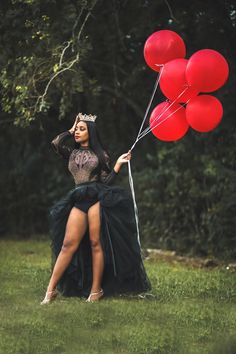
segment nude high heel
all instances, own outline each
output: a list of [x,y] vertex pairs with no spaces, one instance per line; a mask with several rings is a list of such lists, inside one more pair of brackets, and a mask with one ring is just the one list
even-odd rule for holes
[[[87,300],[85,301],[88,302],[95,302],[99,300],[102,296],[103,296],[104,292],[102,288],[99,292],[95,292],[91,293],[90,294]],[[101,294],[101,296],[97,299],[93,301],[91,300],[91,296],[94,295],[98,295],[96,294]]]
[[56,289],[53,290],[48,292],[48,291],[46,292],[45,297],[42,302],[40,302],[41,305],[48,304],[52,302],[57,297],[58,293]]

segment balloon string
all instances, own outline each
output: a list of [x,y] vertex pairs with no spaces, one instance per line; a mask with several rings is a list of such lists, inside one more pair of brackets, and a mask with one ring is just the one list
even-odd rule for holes
[[[168,111],[176,102],[186,91],[190,87],[186,87],[178,96],[175,100],[171,102],[171,104],[167,107],[156,117],[155,118],[152,122],[152,124],[160,119],[164,113]],[[151,127],[149,126],[139,135],[138,140],[138,141],[146,135],[157,126]],[[162,122],[163,122],[173,114],[179,110],[183,106],[179,107],[178,108],[178,109],[170,115],[167,116]],[[159,125],[158,123],[157,127]]]
[[128,166],[129,178],[129,182],[133,199],[134,208],[135,216],[136,225],[137,233],[137,238],[140,248],[141,246],[140,240],[139,225],[138,210],[136,202],[134,188],[132,175],[131,168],[130,160],[128,160]]
[[[168,107],[168,102],[166,102],[166,105],[164,109],[160,114],[156,116],[152,122],[152,123],[158,120],[159,120],[159,119],[162,115],[163,114],[170,108],[172,104],[169,106]],[[139,135],[138,140],[139,141],[143,136],[147,135],[145,133],[150,131],[150,126],[149,126]]]
[[138,142],[138,137],[141,131],[148,114],[149,111],[153,100],[157,89],[159,84],[162,73],[164,66],[165,65],[159,65],[161,66],[160,71],[158,74],[156,81],[154,85],[154,88],[149,102],[147,108],[142,122],[138,133],[136,139],[134,143],[130,149],[131,150],[133,149],[136,144],[137,140]]
[[[141,249],[139,226],[138,209],[137,207],[135,195],[133,180],[131,169],[131,164],[129,159],[128,161],[128,165],[129,183],[132,195],[135,217],[137,234],[137,238],[140,249]],[[147,108],[142,122],[138,133],[134,143],[130,149],[130,151],[133,149],[136,144],[137,141],[143,126],[146,119],[152,103],[157,89],[159,84],[162,73],[164,66],[165,65],[160,65],[160,71],[158,74],[156,81],[154,85],[153,91],[149,102]],[[141,256],[142,258],[142,253]]]
[[[155,84],[152,96],[147,109],[140,129],[136,139],[133,145],[130,150],[132,150],[138,141],[146,135],[157,126],[164,122],[166,120],[180,109],[182,108],[182,106],[178,107],[175,111],[170,114],[164,119],[160,122],[158,122],[158,121],[163,114],[183,95],[188,88],[188,87],[180,93],[180,95],[158,116],[152,121],[157,123],[154,127],[150,128],[150,127],[146,128],[141,134],[140,132],[145,121],[152,102],[157,88],[159,83],[161,74],[163,67],[162,67],[159,74]],[[135,217],[137,234],[137,238],[140,249],[141,249],[140,236],[139,229],[139,225],[138,210],[136,202],[134,187],[132,174],[131,169],[131,164],[129,159],[128,161],[128,165],[129,183],[132,195],[134,208]],[[189,100],[185,103],[187,104]],[[141,256],[142,258],[142,253]]]
[[[174,114],[180,109],[184,107],[181,105],[175,110],[175,111],[171,113],[161,121],[160,122],[156,122],[158,123],[147,132],[146,133],[144,136],[141,137],[143,137],[149,133],[150,131],[154,129],[158,126],[164,122]],[[188,103],[190,99],[186,102],[186,104]]]

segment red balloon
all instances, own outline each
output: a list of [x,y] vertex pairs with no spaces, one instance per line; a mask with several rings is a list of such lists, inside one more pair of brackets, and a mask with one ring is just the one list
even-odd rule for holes
[[173,141],[178,140],[184,136],[188,130],[189,126],[186,120],[185,113],[185,108],[177,103],[172,104],[168,102],[163,102],[157,105],[152,112],[150,117],[149,124],[153,134],[159,139],[165,141]]
[[186,118],[189,125],[195,130],[199,132],[208,132],[212,130],[217,127],[221,120],[223,115],[223,108],[221,103],[218,99],[213,96],[209,95],[200,95],[190,100],[186,107]]
[[149,36],[145,43],[144,48],[144,57],[146,62],[148,66],[152,68],[153,70],[158,72],[161,67],[154,64],[162,65],[171,60],[178,58],[184,58],[186,54],[186,48],[183,40],[176,32],[168,30],[161,30],[156,32]]
[[204,49],[198,51],[190,57],[187,65],[186,72],[186,79],[189,85],[193,86],[202,92],[211,92],[216,90],[223,86],[227,79],[229,74],[229,67],[227,62],[225,58],[218,52],[214,50],[210,49]]
[[[187,59],[181,59],[176,59],[172,60],[165,64],[161,74],[160,84],[160,88],[164,95],[169,99],[173,101],[186,103],[190,99],[198,94],[199,92],[198,90],[192,87],[188,87],[186,80],[185,73],[188,61]],[[186,88],[186,91],[181,96],[181,94]],[[178,95],[180,97],[177,99]]]

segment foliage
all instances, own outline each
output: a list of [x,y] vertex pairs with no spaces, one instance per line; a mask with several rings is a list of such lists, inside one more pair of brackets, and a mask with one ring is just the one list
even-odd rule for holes
[[[236,189],[232,181],[235,177],[235,166],[230,167],[226,162],[220,148],[221,136],[216,133],[209,133],[207,140],[199,134],[194,139],[192,133],[185,137],[181,142],[177,142],[165,150],[160,149],[155,155],[146,156],[151,160],[149,169],[135,175],[137,194],[140,201],[140,225],[144,225],[143,230],[145,244],[165,248],[202,255],[215,255],[236,258],[234,245],[235,241],[235,234],[231,231],[236,229],[234,217],[236,210]],[[211,152],[211,145],[215,146],[215,152]],[[176,157],[173,163],[173,153]],[[188,165],[186,169],[186,161],[188,161]],[[193,156],[193,151],[197,152]]]
[[[92,1],[65,1],[59,2],[46,0],[44,1],[11,1],[8,6],[3,6],[0,29],[4,34],[2,38],[2,48],[7,47],[7,52],[0,59],[2,69],[0,78],[2,83],[2,108],[6,113],[16,113],[15,124],[26,126],[36,118],[36,113],[47,112],[49,108],[55,105],[59,105],[60,118],[65,116],[71,108],[67,97],[83,91],[83,71],[78,65],[85,55],[90,46],[85,35],[81,40],[81,32],[90,11],[96,2]],[[48,83],[54,75],[53,90],[46,90]],[[47,100],[43,97],[47,93]],[[68,104],[64,103],[67,99]],[[76,68],[72,67],[76,64]]]
[[[0,233],[5,234],[16,233],[22,236],[35,233],[40,234],[48,232],[47,213],[49,206],[72,187],[72,180],[62,161],[51,150],[50,142],[55,135],[71,127],[75,114],[79,111],[98,114],[98,127],[105,144],[109,146],[114,161],[131,147],[137,134],[156,76],[145,64],[143,57],[143,46],[146,39],[154,31],[165,28],[178,32],[185,40],[187,47],[187,57],[199,49],[210,48],[220,51],[227,59],[230,65],[230,76],[226,85],[214,94],[222,101],[224,108],[223,121],[215,131],[207,134],[200,134],[192,131],[183,139],[175,143],[163,143],[154,138],[151,133],[138,143],[133,152],[132,168],[140,217],[141,241],[146,245],[177,249],[181,252],[220,255],[226,257],[235,257],[235,151],[235,112],[234,95],[236,80],[234,45],[236,40],[236,8],[233,1],[218,1],[203,0],[193,3],[190,10],[188,1],[159,1],[140,0],[136,1],[100,0],[51,1],[47,0],[12,0],[0,3],[0,33],[1,130],[0,145],[2,156],[0,161],[1,217]],[[127,173],[124,166],[116,183],[127,186]],[[164,98],[158,93],[153,106]]]

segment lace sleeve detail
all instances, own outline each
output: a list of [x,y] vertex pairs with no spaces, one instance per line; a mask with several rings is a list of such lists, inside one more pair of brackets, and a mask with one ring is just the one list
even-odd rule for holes
[[69,131],[66,131],[56,136],[51,142],[51,144],[55,152],[61,156],[65,159],[68,159],[73,149],[65,144],[65,141],[69,139],[72,135]]
[[111,168],[110,163],[110,159],[107,153],[105,151],[106,162],[107,166],[111,171],[112,172],[108,172],[104,170],[101,171],[101,175],[100,178],[102,183],[107,184],[111,184],[115,179],[118,173],[112,168],[112,171]]

